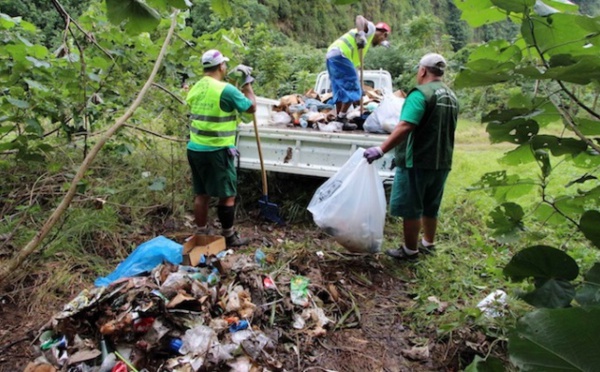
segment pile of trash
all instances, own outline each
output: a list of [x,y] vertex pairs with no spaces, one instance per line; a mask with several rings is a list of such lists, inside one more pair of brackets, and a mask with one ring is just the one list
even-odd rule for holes
[[228,250],[203,259],[198,267],[163,263],[140,275],[118,279],[107,285],[84,290],[71,301],[42,328],[36,346],[39,357],[27,367],[29,371],[43,371],[97,372],[152,371],[249,371],[293,369],[299,351],[296,346],[299,337],[309,344],[315,338],[325,335],[342,315],[343,307],[337,301],[339,294],[325,296],[312,294],[310,290],[326,286],[311,282],[310,276],[299,275],[288,267],[271,268],[274,258],[258,248],[253,256]]
[[[311,128],[325,132],[342,132],[342,123],[335,121],[336,117],[335,106],[332,102],[332,92],[321,95],[311,89],[303,95],[293,94],[279,98],[279,105],[273,107],[270,120],[272,125],[285,125],[291,127]],[[375,133],[390,133],[398,119],[405,95],[401,90],[397,91],[393,94],[384,95],[381,91],[365,85],[363,89],[363,111],[361,116],[360,104],[352,108],[347,114],[348,121],[357,125],[359,129]],[[384,128],[384,121],[391,116],[393,124],[390,128],[389,122]],[[382,110],[378,108],[385,102],[387,107]],[[370,115],[379,112],[379,114],[369,119]]]

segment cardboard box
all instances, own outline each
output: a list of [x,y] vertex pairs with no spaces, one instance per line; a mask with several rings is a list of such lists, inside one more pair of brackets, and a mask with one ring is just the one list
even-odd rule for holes
[[223,236],[209,235],[193,235],[184,242],[183,249],[183,258],[182,265],[196,266],[199,264],[202,254],[206,257],[217,254],[226,248],[225,238]]

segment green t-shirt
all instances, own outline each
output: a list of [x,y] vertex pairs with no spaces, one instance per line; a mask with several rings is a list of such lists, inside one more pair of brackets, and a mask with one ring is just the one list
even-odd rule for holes
[[[222,92],[220,99],[220,107],[222,111],[229,112],[237,111],[242,113],[248,110],[252,105],[252,101],[245,96],[239,89],[228,83]],[[221,149],[221,147],[205,146],[189,141],[187,147],[189,150],[201,152],[212,151],[216,151]]]
[[425,96],[419,91],[413,91],[406,99],[402,107],[400,119],[414,125],[418,125],[423,117],[425,112],[426,107],[426,103]]

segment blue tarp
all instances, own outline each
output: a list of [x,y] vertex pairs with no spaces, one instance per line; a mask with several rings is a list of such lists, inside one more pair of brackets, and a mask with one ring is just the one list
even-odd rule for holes
[[95,285],[99,287],[103,286],[107,286],[111,283],[121,278],[134,276],[150,271],[157,266],[165,261],[174,264],[180,264],[182,261],[182,256],[183,246],[163,236],[159,236],[140,245],[122,262],[118,266],[112,273],[105,277],[100,277],[95,281]]

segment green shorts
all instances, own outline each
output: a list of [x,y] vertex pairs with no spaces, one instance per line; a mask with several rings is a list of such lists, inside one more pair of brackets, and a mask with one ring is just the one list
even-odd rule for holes
[[229,156],[227,149],[221,149],[216,151],[200,152],[187,149],[187,154],[192,174],[193,188],[195,195],[207,195],[222,198],[236,196],[237,192],[237,175],[235,166],[234,157]]
[[441,203],[445,184],[447,178],[450,170],[430,170],[410,168],[397,168],[391,193],[390,202],[390,215],[407,219],[418,219],[423,216],[433,218],[437,217]]

